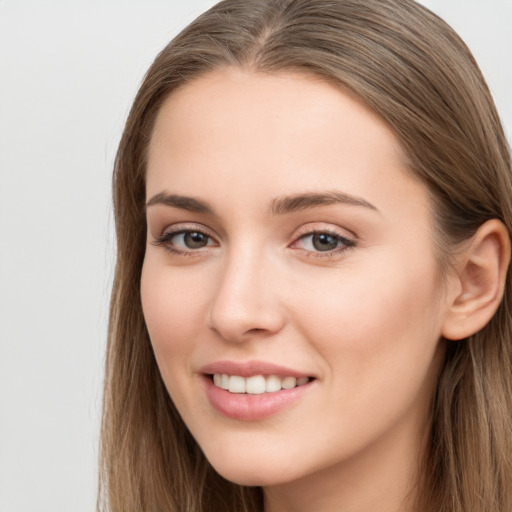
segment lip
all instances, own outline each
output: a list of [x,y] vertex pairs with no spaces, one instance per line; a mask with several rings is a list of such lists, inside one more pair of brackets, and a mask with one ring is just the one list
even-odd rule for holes
[[262,375],[266,376],[273,375],[283,378],[289,376],[298,378],[305,377],[314,377],[313,375],[282,366],[267,362],[261,361],[234,362],[225,360],[227,361],[220,361],[209,364],[201,368],[198,372],[206,375],[221,374],[236,375],[247,378],[256,375]]
[[302,372],[270,363],[255,361],[240,363],[228,361],[220,361],[205,366],[200,370],[206,394],[210,403],[217,412],[226,417],[236,420],[249,422],[261,420],[278,413],[301,400],[305,394],[309,392],[315,384],[316,379],[295,388],[260,394],[242,394],[232,393],[217,386],[212,382],[211,374],[220,374],[237,375],[245,378],[256,375],[274,375],[281,377],[292,376],[298,378],[312,376]]

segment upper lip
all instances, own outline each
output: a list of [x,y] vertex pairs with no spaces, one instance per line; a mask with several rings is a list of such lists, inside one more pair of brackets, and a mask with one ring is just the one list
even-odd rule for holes
[[254,361],[238,362],[225,360],[211,363],[202,367],[199,372],[203,374],[222,374],[235,375],[243,377],[249,377],[257,375],[274,375],[280,377],[287,377],[289,376],[298,378],[303,377],[311,377],[310,374],[283,366],[268,362],[260,361]]

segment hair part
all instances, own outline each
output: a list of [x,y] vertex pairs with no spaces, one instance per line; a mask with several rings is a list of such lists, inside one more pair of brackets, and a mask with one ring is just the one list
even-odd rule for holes
[[[496,217],[512,232],[512,193],[510,152],[491,94],[468,48],[445,22],[412,0],[225,0],[206,12],[175,38],[157,57],[145,76],[129,115],[116,158],[113,181],[114,209],[117,237],[117,260],[112,296],[108,340],[102,435],[99,509],[118,511],[148,510],[218,512],[253,512],[263,510],[261,490],[234,485],[215,473],[180,418],[160,377],[143,317],[139,289],[146,239],[144,212],[147,151],[157,113],[169,94],[204,74],[231,65],[263,73],[299,72],[324,79],[352,95],[385,120],[399,138],[411,173],[425,184],[433,202],[435,237],[441,270],[447,272],[456,246],[471,237],[481,224]],[[419,488],[418,509],[434,512],[498,512],[512,509],[512,440],[511,423],[512,401],[512,288],[509,269],[504,298],[494,318],[483,330],[465,340],[446,343],[446,355],[432,409],[432,421]]]

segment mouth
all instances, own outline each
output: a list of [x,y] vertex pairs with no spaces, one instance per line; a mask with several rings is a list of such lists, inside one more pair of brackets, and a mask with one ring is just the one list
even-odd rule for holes
[[259,421],[299,404],[317,388],[318,378],[298,369],[277,365],[273,363],[258,360],[239,362],[226,360],[215,362],[203,367],[199,371],[205,386],[205,391],[210,403],[216,412],[231,419],[243,421]]
[[282,377],[275,375],[255,375],[247,377],[236,375],[231,375],[224,373],[216,373],[212,374],[208,374],[208,378],[213,382],[214,386],[234,394],[242,394],[259,395],[269,393],[275,393],[284,390],[288,390],[305,385],[314,380],[313,377],[309,377],[305,376],[301,377],[289,376]]

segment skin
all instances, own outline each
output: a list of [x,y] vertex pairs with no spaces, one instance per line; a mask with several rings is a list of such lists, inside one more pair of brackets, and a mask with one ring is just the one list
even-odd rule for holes
[[[431,206],[425,188],[406,170],[397,138],[381,119],[342,91],[315,78],[294,74],[261,74],[229,67],[206,75],[173,92],[159,111],[150,145],[147,174],[147,210],[148,238],[141,285],[143,308],[156,359],[169,393],[187,425],[216,471],[235,483],[264,486],[266,511],[412,511],[415,479],[443,351],[440,339],[458,284],[441,280],[434,249]],[[213,408],[205,393],[200,368],[217,360],[274,362],[316,378],[298,402],[261,421],[240,421],[224,417]],[[272,214],[271,204],[286,195],[339,191],[372,205],[337,203]],[[152,200],[159,194],[176,194],[201,200],[213,211],[193,211]],[[330,251],[316,251],[310,232],[327,232],[349,239],[353,245]],[[208,236],[205,248],[188,249],[179,235],[162,242],[162,235],[185,229],[202,231]]]

